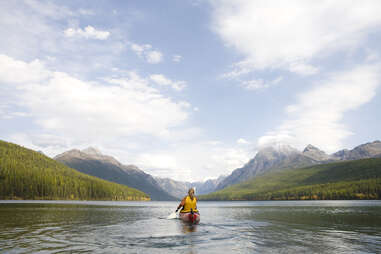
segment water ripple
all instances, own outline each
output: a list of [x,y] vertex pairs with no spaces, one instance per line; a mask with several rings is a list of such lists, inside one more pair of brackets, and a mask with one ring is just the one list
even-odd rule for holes
[[152,253],[310,253],[381,253],[381,206],[362,206],[357,203],[351,206],[346,203],[337,203],[337,207],[330,203],[322,203],[322,207],[313,202],[313,206],[290,205],[290,203],[270,203],[268,207],[262,202],[258,204],[245,202],[241,206],[234,202],[208,203],[200,204],[201,216],[201,224],[194,226],[185,225],[179,220],[164,220],[177,204],[169,202],[150,202],[134,203],[130,207],[124,203],[120,206],[100,202],[98,206],[93,201],[91,205],[59,203],[38,204],[0,204],[0,253]]

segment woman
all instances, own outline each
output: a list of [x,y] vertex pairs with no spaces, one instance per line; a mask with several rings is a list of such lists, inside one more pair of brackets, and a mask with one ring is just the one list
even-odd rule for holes
[[183,199],[179,205],[176,210],[176,212],[182,207],[180,211],[180,218],[184,221],[194,223],[198,223],[200,220],[200,215],[197,209],[197,199],[194,195],[194,188],[190,188],[188,191],[188,195],[185,197]]

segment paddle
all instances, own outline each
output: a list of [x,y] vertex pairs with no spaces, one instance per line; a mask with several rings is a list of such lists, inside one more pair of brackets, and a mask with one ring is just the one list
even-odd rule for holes
[[176,219],[177,217],[177,213],[175,212],[171,213],[167,218],[168,219]]

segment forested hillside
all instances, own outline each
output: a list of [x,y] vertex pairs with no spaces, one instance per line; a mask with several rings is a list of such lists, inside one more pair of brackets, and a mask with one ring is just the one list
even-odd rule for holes
[[240,184],[237,184],[216,192],[198,197],[202,200],[292,200],[317,199],[321,200],[338,199],[381,199],[381,159],[366,159],[344,162],[340,162],[314,166],[298,169],[293,169],[271,172]]
[[8,142],[0,141],[0,199],[63,199],[86,200],[149,200],[149,196],[143,192],[126,186],[110,182],[91,176],[81,173],[49,158],[40,153],[36,152]]
[[166,190],[161,188],[159,184],[151,175],[146,173],[133,165],[124,165],[111,156],[104,155],[98,150],[90,147],[81,151],[76,149],[71,150],[56,156],[54,159],[64,164],[69,167],[77,170],[82,173],[120,184],[132,187],[142,191],[148,194],[152,200],[158,200],[165,201],[176,200],[176,197],[170,195]]

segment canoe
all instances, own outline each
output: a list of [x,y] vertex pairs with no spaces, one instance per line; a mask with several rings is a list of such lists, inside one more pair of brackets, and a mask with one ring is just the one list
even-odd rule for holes
[[179,216],[182,221],[193,224],[198,224],[200,221],[200,214],[198,213],[190,213],[192,212],[186,213],[182,213],[180,212]]

